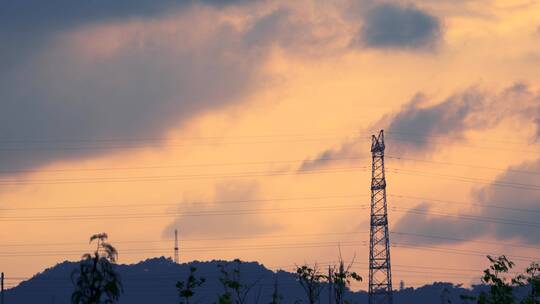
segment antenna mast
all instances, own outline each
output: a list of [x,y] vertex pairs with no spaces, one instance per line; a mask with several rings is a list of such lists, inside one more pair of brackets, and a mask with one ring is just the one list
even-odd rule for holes
[[372,143],[371,147],[372,157],[371,205],[370,224],[370,242],[369,265],[369,288],[368,292],[369,298],[369,304],[393,304],[390,256],[390,249],[388,225],[386,193],[386,185],[384,163],[384,153],[385,147],[383,130],[381,130],[378,136],[372,135]]
[[174,261],[175,263],[179,263],[179,254],[178,237],[178,231],[179,230],[175,229],[175,238],[174,255]]

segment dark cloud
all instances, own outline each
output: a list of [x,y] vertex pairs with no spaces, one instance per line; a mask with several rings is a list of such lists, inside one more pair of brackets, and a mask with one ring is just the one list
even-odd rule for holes
[[487,92],[475,87],[468,88],[434,104],[422,95],[417,95],[401,108],[399,112],[393,115],[389,115],[380,120],[376,125],[387,125],[386,129],[390,135],[398,135],[404,139],[413,141],[413,144],[403,141],[398,144],[401,151],[405,147],[422,151],[432,149],[436,141],[429,141],[434,137],[446,136],[456,141],[463,140],[465,131],[476,130],[484,130],[495,126],[504,120],[518,117],[523,119],[524,125],[535,121],[540,114],[538,101],[540,97],[540,93],[532,91],[528,86],[522,83],[517,83],[498,92]]
[[[479,213],[484,216],[496,218],[503,218],[510,222],[518,222],[538,223],[538,219],[540,214],[540,192],[537,187],[527,187],[519,186],[519,184],[540,185],[540,176],[536,174],[525,174],[522,172],[540,172],[540,159],[537,160],[530,162],[526,162],[510,168],[504,173],[500,175],[489,185],[484,187],[479,190],[474,192],[474,197],[481,203],[507,207],[514,210],[484,207]],[[540,229],[523,225],[511,225],[497,224],[491,233],[497,238],[504,239],[511,239],[516,238],[521,239],[529,243],[540,244]],[[518,184],[502,187],[501,184],[508,184],[508,182]]]
[[[108,150],[94,149],[97,144],[85,142],[102,139],[157,138],[165,131],[184,122],[193,115],[209,109],[214,109],[240,99],[251,91],[259,74],[259,67],[264,58],[264,53],[246,48],[243,43],[243,32],[226,23],[217,24],[209,30],[199,33],[198,42],[191,45],[184,41],[192,39],[191,29],[178,27],[174,33],[143,26],[132,31],[122,32],[121,48],[102,57],[83,56],[79,47],[68,38],[59,39],[8,74],[0,72],[0,98],[3,108],[0,114],[0,136],[2,140],[28,141],[53,140],[40,145],[26,144],[4,145],[0,155],[0,168],[24,169],[31,168],[56,160],[63,160],[101,153]],[[76,32],[69,35],[83,41],[88,31]],[[76,141],[68,145],[54,141],[67,139]]]
[[[40,29],[65,27],[69,27],[90,22],[100,22],[107,21],[111,19],[117,19],[133,17],[150,17],[169,12],[175,9],[195,4],[223,5],[247,3],[249,0],[161,0],[157,1],[153,0],[117,0],[113,1],[103,0],[84,1],[56,0],[52,0],[44,2],[37,0],[27,0],[11,1],[3,1],[1,14],[0,24],[11,29],[29,28]],[[7,29],[2,27],[2,30]]]
[[[433,152],[438,146],[438,137],[444,136],[453,142],[465,141],[465,132],[471,130],[482,130],[493,127],[506,119],[518,117],[526,124],[535,124],[539,132],[536,137],[540,137],[540,93],[532,91],[527,85],[519,83],[505,89],[498,93],[488,93],[473,87],[452,95],[441,101],[434,103],[422,94],[416,94],[396,113],[385,115],[368,130],[385,129],[387,141],[393,142],[387,147],[388,152],[395,155],[422,154]],[[335,159],[360,157],[369,153],[370,139],[366,136],[360,136],[352,140],[347,140],[338,147],[325,150],[312,159],[308,159],[301,165],[300,170],[309,170],[335,163]]]
[[[431,244],[454,243],[486,236],[499,240],[512,240],[517,239],[530,244],[540,244],[540,237],[538,219],[540,212],[540,193],[537,188],[529,189],[515,185],[508,185],[509,182],[519,184],[540,184],[540,176],[533,174],[524,174],[523,171],[534,172],[540,172],[540,160],[532,162],[527,162],[515,167],[511,167],[504,173],[495,178],[492,183],[473,192],[473,199],[477,204],[458,214],[462,218],[457,217],[440,215],[447,212],[437,208],[430,214],[433,206],[423,203],[412,209],[399,218],[391,229],[397,231],[397,240],[414,244]],[[420,235],[429,235],[440,236],[448,238],[434,238],[424,237]],[[400,230],[413,233],[414,234],[399,234]],[[477,220],[465,219],[472,218]]]
[[30,54],[34,53],[47,43],[51,36],[82,26],[107,22],[116,22],[132,18],[150,18],[172,13],[179,9],[195,4],[204,4],[221,6],[231,4],[247,2],[246,0],[125,0],[110,1],[106,0],[95,0],[91,1],[77,0],[53,0],[49,1],[31,0],[25,0],[15,1],[9,0],[2,2],[2,8],[0,12],[0,67],[5,67],[21,60],[25,60]]
[[367,139],[367,137],[358,137],[343,143],[338,147],[325,150],[321,152],[315,157],[312,159],[308,159],[304,160],[298,169],[298,171],[308,171],[340,162],[351,162],[366,155],[365,151],[368,151],[370,143]]
[[[208,197],[186,198],[179,206],[178,212],[188,212],[231,213],[230,209],[235,209],[252,210],[254,212],[238,215],[225,215],[201,217],[202,216],[180,216],[164,230],[163,235],[170,237],[176,228],[182,231],[182,235],[195,236],[207,236],[220,237],[240,235],[247,235],[254,236],[269,233],[281,228],[278,225],[270,223],[260,214],[257,214],[257,210],[265,209],[263,203],[255,200],[260,199],[260,194],[259,185],[253,181],[227,181],[216,184],[212,197]],[[232,204],[229,202],[238,202],[247,201],[249,202],[238,204]],[[209,205],[203,204],[198,204],[201,202],[214,202]]]
[[[194,6],[181,6],[182,2],[171,1],[159,2],[138,0],[113,2],[97,0],[87,11],[69,1],[55,1],[49,6],[33,1],[14,2],[0,14],[7,16],[29,7],[44,8],[21,13],[20,19],[13,17],[0,21],[11,30],[0,28],[0,35],[8,35],[14,39],[0,45],[4,69],[0,69],[0,99],[2,103],[0,114],[0,140],[4,144],[0,152],[0,167],[4,170],[21,170],[32,169],[48,163],[96,155],[111,151],[110,146],[125,147],[126,142],[121,141],[136,138],[158,138],[169,129],[180,126],[195,115],[242,100],[256,88],[261,79],[268,79],[262,68],[269,50],[266,46],[276,41],[282,46],[293,37],[276,34],[290,27],[290,12],[283,8],[253,19],[250,26],[241,27],[219,18],[219,9],[201,10]],[[85,48],[109,47],[116,48],[102,56],[85,55]],[[162,18],[148,18],[132,23],[126,20],[133,16],[154,17],[159,14],[173,14]],[[109,27],[118,32],[112,39],[100,41],[99,37],[108,35]],[[241,1],[207,1],[203,3],[218,5]],[[103,144],[102,139],[121,139]],[[13,46],[13,57],[5,53]],[[159,21],[167,22],[166,26],[155,25]],[[287,35],[300,34],[290,29]],[[140,146],[135,142],[128,142],[129,146]],[[59,20],[63,14],[67,14],[66,20]],[[311,33],[302,31],[306,37]]]
[[429,101],[421,94],[417,94],[406,104],[402,107],[398,113],[391,117],[385,129],[389,135],[395,134],[408,139],[413,139],[412,142],[403,141],[398,144],[409,149],[423,150],[428,148],[430,137],[444,135],[455,137],[460,137],[465,130],[479,127],[486,126],[482,124],[483,120],[474,115],[484,109],[486,95],[474,89],[470,89],[450,97],[443,101],[434,105],[426,105]]
[[411,49],[428,48],[432,47],[441,39],[441,23],[438,18],[413,6],[404,6],[397,4],[387,3],[374,6],[364,17],[364,23],[359,34],[357,43],[374,48],[407,48]]
[[[447,212],[426,203],[421,203],[404,214],[391,228],[397,231],[395,241],[416,244],[437,244],[462,242],[458,239],[472,239],[484,236],[507,240],[518,239],[540,245],[540,234],[536,232],[538,227],[529,227],[526,223],[536,223],[540,210],[540,192],[536,189],[523,189],[519,184],[540,185],[540,176],[536,174],[524,174],[523,172],[540,172],[540,160],[510,168],[498,177],[490,184],[473,193],[472,200],[485,206],[472,206],[454,216],[440,215]],[[423,94],[417,94],[396,113],[384,116],[375,126],[384,128],[387,132],[387,141],[391,141],[390,154],[397,155],[412,153],[425,153],[434,149],[438,145],[432,137],[447,136],[452,140],[457,142],[466,140],[464,135],[467,130],[481,130],[495,126],[505,119],[519,118],[526,125],[536,124],[540,131],[540,93],[532,91],[528,86],[519,83],[505,89],[498,93],[485,93],[474,87],[453,95],[433,105]],[[314,159],[305,161],[299,169],[308,170],[335,163],[336,158],[351,155],[360,155],[369,151],[369,138],[359,136],[356,140],[344,142],[339,148],[325,150]],[[469,216],[480,217],[485,221],[466,220]],[[428,238],[419,235],[436,235],[444,238]],[[399,234],[400,230],[413,234]]]
[[295,55],[302,59],[311,58],[319,58],[323,56],[333,55],[336,51],[340,52],[343,48],[340,38],[341,34],[337,28],[330,26],[340,21],[337,17],[326,14],[319,16],[310,16],[305,14],[305,12],[294,7],[282,6],[256,20],[251,25],[247,31],[245,37],[245,42],[247,46],[263,49],[273,48],[277,47],[286,50],[288,55]]
[[[395,243],[418,244],[427,244],[432,245],[454,243],[459,243],[463,239],[473,239],[481,236],[487,233],[489,224],[465,220],[455,217],[449,216],[433,215],[429,214],[433,206],[427,203],[421,203],[408,211],[398,219],[391,229],[396,231],[392,239]],[[440,212],[438,208],[435,212]],[[440,236],[440,238],[435,237]]]
[[291,10],[284,8],[280,8],[261,18],[254,23],[244,37],[248,45],[256,45],[262,47],[268,47],[269,43],[277,42],[284,43],[288,40],[287,35],[291,34],[296,37],[290,29],[291,25],[290,18]]

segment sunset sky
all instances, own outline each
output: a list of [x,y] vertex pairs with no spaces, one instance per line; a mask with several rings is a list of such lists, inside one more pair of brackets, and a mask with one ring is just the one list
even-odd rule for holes
[[342,254],[366,280],[354,287],[366,289],[369,235],[370,169],[370,135],[385,129],[388,196],[394,285],[418,286],[435,280],[469,284],[478,282],[488,254],[506,254],[516,261],[519,269],[540,256],[540,2],[534,0],[502,1],[475,0],[405,1],[339,0],[335,1],[227,0],[174,1],[134,0],[76,2],[69,0],[6,0],[0,10],[0,64],[0,269],[10,277],[27,278],[64,260],[76,260],[91,248],[86,240],[96,232],[108,232],[110,242],[119,249],[119,263],[133,263],[151,257],[173,255],[174,228],[180,231],[180,261],[237,258],[260,262],[272,269],[292,270],[296,263],[332,263]]

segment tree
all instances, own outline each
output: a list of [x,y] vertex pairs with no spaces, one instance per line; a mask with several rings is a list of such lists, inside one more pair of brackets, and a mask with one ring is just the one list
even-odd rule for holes
[[481,292],[478,297],[466,296],[460,296],[465,300],[476,300],[478,304],[512,304],[516,302],[513,292],[514,288],[519,287],[527,287],[529,290],[528,294],[518,303],[523,304],[540,304],[540,265],[536,262],[532,262],[523,274],[519,274],[515,277],[509,280],[504,277],[515,264],[503,255],[495,259],[489,255],[488,258],[492,265],[488,269],[484,270],[484,275],[481,282],[490,286],[489,293]]
[[316,263],[312,268],[307,265],[297,267],[296,274],[297,279],[300,284],[304,290],[309,303],[313,304],[318,301],[322,288],[321,284],[322,284],[324,280],[328,279],[328,277],[320,273],[320,272]]
[[484,270],[484,274],[481,281],[485,284],[490,285],[490,289],[489,293],[481,292],[478,298],[478,304],[510,304],[514,303],[513,286],[517,283],[514,278],[509,281],[504,276],[515,264],[504,255],[494,258],[488,255],[487,257],[492,264],[489,268]]
[[441,304],[451,304],[450,296],[450,292],[448,288],[445,287],[442,291],[440,297],[441,300]]
[[346,267],[341,255],[340,253],[339,260],[339,266],[334,268],[333,271],[330,272],[328,280],[333,286],[334,296],[334,300],[336,304],[343,304],[347,302],[344,299],[344,295],[346,288],[348,288],[353,280],[356,281],[362,281],[362,279],[357,273],[350,270],[354,262],[354,257],[350,264]]
[[[234,265],[235,265],[231,273],[228,268],[229,263],[223,264],[219,264],[218,267],[222,275],[220,278],[220,282],[221,282],[224,288],[224,293],[218,297],[218,304],[245,304],[248,296],[251,290],[259,281],[259,279],[250,284],[245,284],[241,283],[241,272],[240,270],[241,262],[238,258],[233,261]],[[256,302],[258,302],[258,297],[256,297]]]
[[516,299],[515,298],[513,292],[514,287],[523,285],[523,280],[527,278],[521,274],[513,278],[509,279],[506,276],[513,267],[514,267],[515,263],[511,261],[504,255],[495,258],[488,255],[487,257],[491,264],[489,268],[485,269],[481,281],[490,287],[489,292],[482,291],[478,297],[468,296],[461,296],[462,299],[469,300],[475,300],[479,304],[514,304]]
[[179,296],[181,299],[180,304],[189,304],[190,298],[194,296],[194,289],[203,285],[206,279],[202,277],[200,278],[196,278],[195,275],[197,268],[192,266],[190,268],[190,272],[188,277],[186,281],[179,281],[175,284],[179,294]]
[[527,296],[521,301],[521,304],[540,304],[540,266],[537,262],[532,262],[530,266],[526,270],[526,274],[520,275],[517,278],[520,286],[529,286],[529,292]]
[[79,269],[75,269],[72,273],[71,277],[75,287],[71,297],[71,304],[100,304],[102,303],[109,304],[117,302],[123,290],[120,278],[114,269],[114,265],[117,259],[118,252],[112,245],[106,242],[108,237],[106,233],[101,233],[90,236],[90,243],[96,241],[96,250],[92,253],[87,253],[83,255],[79,265]]

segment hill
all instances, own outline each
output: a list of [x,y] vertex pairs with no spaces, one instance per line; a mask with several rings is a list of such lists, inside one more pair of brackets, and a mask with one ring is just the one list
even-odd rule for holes
[[[149,259],[138,263],[129,265],[121,264],[117,266],[125,290],[120,300],[120,304],[175,303],[179,302],[175,285],[178,280],[184,280],[187,276],[191,265],[197,268],[197,276],[206,277],[206,283],[197,291],[193,303],[216,303],[217,296],[224,290],[219,281],[220,273],[217,265],[226,261],[193,262],[181,264],[177,264],[167,258],[162,257]],[[73,270],[77,267],[79,263],[66,261],[45,270],[6,292],[5,303],[15,304],[46,303],[68,304],[73,289],[70,277]],[[274,274],[278,279],[279,293],[284,296],[283,303],[306,303],[304,293],[300,285],[296,281],[293,273],[282,271],[274,272],[268,269],[264,265],[254,262],[241,262],[241,283],[249,284],[256,283],[249,293],[246,303],[270,303],[273,290]],[[449,283],[435,283],[418,288],[405,288],[394,293],[395,304],[407,304],[440,303],[443,290],[448,290],[447,294],[453,303],[460,303],[459,295],[472,292]],[[347,292],[347,298],[353,303],[367,303],[367,295],[365,291]],[[328,294],[325,286],[321,296],[321,303],[328,303]]]

